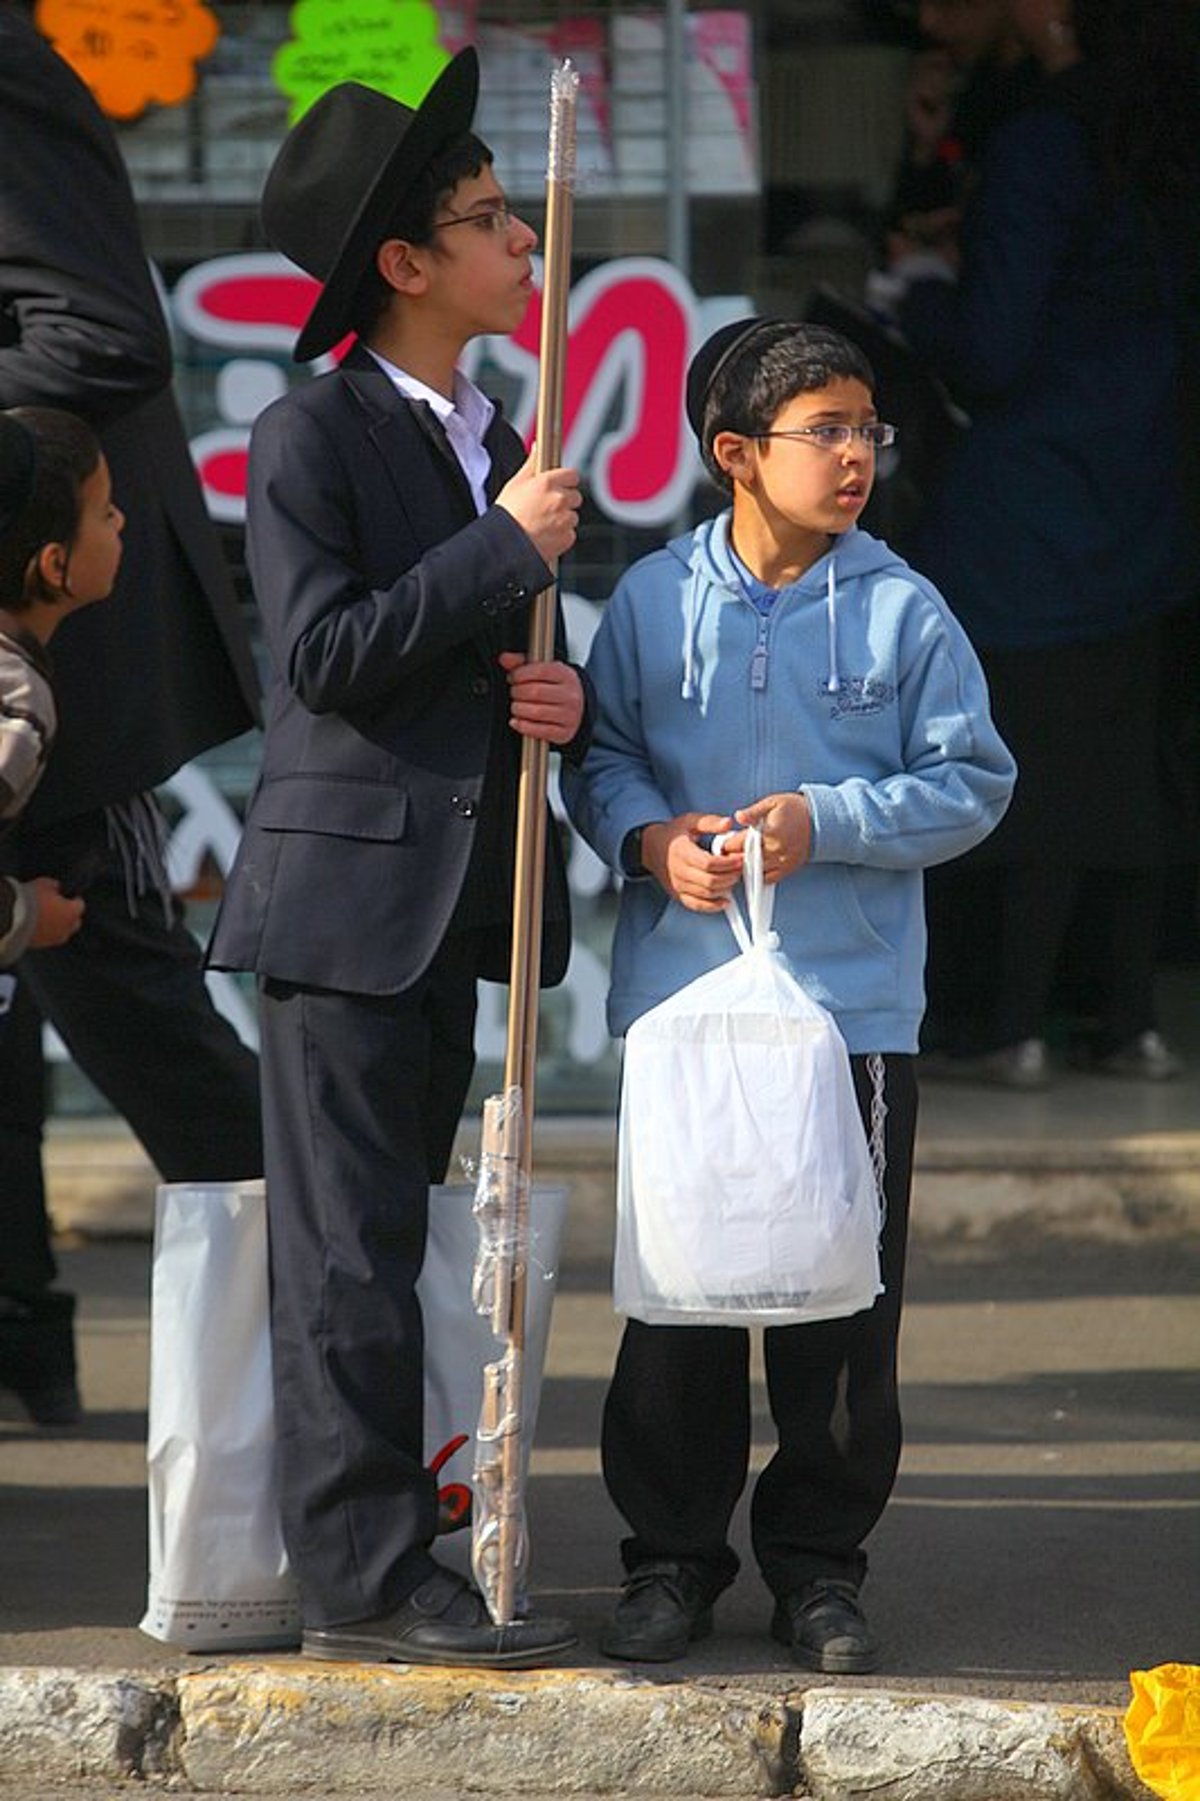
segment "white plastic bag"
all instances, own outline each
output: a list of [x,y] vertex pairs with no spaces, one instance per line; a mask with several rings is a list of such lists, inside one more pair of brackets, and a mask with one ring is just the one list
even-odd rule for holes
[[236,1650],[294,1645],[300,1637],[299,1604],[283,1547],[275,1482],[264,1183],[164,1184],[157,1191],[152,1273],[148,1458],[149,1528],[149,1592],[142,1632],[190,1650]]
[[[274,1466],[274,1426],[268,1310],[265,1186],[259,1182],[163,1185],[157,1191],[152,1280],[148,1480],[149,1504],[149,1588],[142,1632],[196,1653],[295,1646],[302,1632],[298,1597],[282,1540]],[[471,1186],[431,1188],[427,1254],[418,1286],[425,1318],[425,1458],[445,1488],[470,1488],[474,1466],[484,1364],[497,1355],[497,1342],[472,1303],[472,1277],[478,1242]],[[531,1205],[522,1454],[527,1461],[532,1444],[567,1198],[562,1188],[534,1186]],[[470,1533],[465,1531],[438,1539],[437,1559],[469,1575]]]
[[749,932],[731,900],[728,913],[741,953],[693,982],[635,1021],[627,1034],[620,1105],[614,1299],[617,1310],[647,1323],[782,1324],[844,1316],[869,1307],[881,1290],[878,1251],[882,1214],[878,1181],[858,1108],[845,1044],[831,1016],[807,995],[792,974],[770,928],[774,894],[762,881],[760,834],[748,833],[745,876]]

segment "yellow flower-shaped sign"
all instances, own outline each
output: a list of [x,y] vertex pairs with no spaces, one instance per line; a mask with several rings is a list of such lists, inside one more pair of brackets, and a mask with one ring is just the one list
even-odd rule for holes
[[211,52],[220,34],[216,18],[202,0],[38,0],[34,18],[38,28],[89,86],[103,110],[116,119],[136,118],[149,104],[176,105],[189,97],[196,86],[196,62]]
[[435,9],[424,0],[298,0],[290,14],[292,37],[277,51],[272,68],[275,80],[290,102],[290,119],[293,124],[322,93],[343,80],[355,80],[410,105],[416,105],[450,58],[438,41],[439,20]]

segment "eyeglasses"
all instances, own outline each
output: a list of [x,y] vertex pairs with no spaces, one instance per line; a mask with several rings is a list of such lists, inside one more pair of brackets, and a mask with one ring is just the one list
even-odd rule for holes
[[895,441],[898,429],[892,424],[873,422],[861,425],[834,423],[754,434],[757,441],[771,438],[807,440],[826,451],[844,450],[855,436],[869,449],[876,450],[891,446]]
[[433,230],[439,230],[462,224],[472,225],[482,231],[499,235],[507,234],[518,220],[518,216],[509,205],[502,205],[463,215],[452,215],[434,222]]

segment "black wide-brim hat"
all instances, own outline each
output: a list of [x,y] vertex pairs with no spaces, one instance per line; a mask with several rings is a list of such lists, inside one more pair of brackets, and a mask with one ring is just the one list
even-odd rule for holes
[[294,345],[293,358],[302,363],[329,351],[351,328],[358,293],[413,182],[443,147],[471,128],[478,92],[479,73],[476,51],[469,46],[451,59],[415,110],[360,82],[343,82],[326,91],[286,135],[268,175],[259,210],[267,240],[324,286]]

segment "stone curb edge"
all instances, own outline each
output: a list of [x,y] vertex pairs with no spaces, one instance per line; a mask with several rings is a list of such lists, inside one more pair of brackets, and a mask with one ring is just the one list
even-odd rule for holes
[[[1200,1235],[1200,1132],[1131,1148],[1128,1144],[1008,1146],[979,1142],[941,1145],[915,1168],[911,1233],[916,1242],[973,1248],[1068,1238],[1111,1244]],[[47,1156],[48,1203],[57,1232],[85,1240],[152,1238],[156,1176],[142,1153],[130,1144],[80,1136],[51,1143]],[[565,1181],[571,1193],[564,1256],[575,1261],[604,1263],[611,1260],[614,1217],[613,1177],[609,1163],[576,1151],[570,1156],[551,1142],[544,1147],[543,1174],[547,1181]]]
[[34,1777],[47,1783],[140,1780],[143,1793],[269,1795],[302,1782],[325,1796],[432,1792],[497,1797],[532,1793],[731,1797],[796,1795],[830,1801],[884,1792],[890,1801],[1154,1801],[1132,1771],[1118,1710],[816,1686],[777,1693],[719,1681],[650,1681],[629,1673],[589,1672],[500,1674],[290,1662],[216,1665],[162,1678],[55,1668],[0,1669],[0,1787]]

